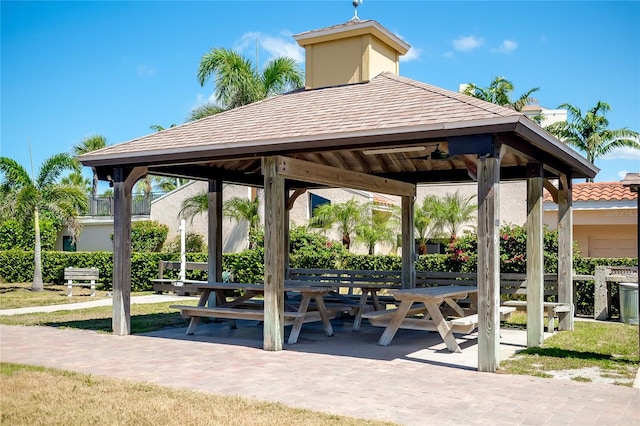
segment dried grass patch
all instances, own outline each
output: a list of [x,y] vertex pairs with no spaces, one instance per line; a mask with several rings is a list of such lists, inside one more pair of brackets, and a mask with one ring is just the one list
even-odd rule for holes
[[0,400],[1,424],[22,425],[141,425],[260,425],[392,425],[388,423],[368,421],[288,407],[283,404],[264,402],[238,397],[214,395],[193,391],[182,390],[57,370],[2,363],[0,367]]

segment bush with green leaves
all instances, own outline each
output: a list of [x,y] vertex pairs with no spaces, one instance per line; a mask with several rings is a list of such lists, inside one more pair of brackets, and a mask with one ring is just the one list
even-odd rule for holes
[[[522,226],[507,224],[500,228],[499,233],[500,245],[499,249],[500,259],[500,271],[506,273],[526,273],[526,229]],[[467,232],[447,245],[446,253],[450,256],[447,264],[448,270],[458,272],[477,272],[477,234],[473,232]],[[558,251],[558,231],[545,229],[543,235],[544,269],[546,273],[557,273]],[[578,258],[577,246],[574,250]]]
[[[33,250],[35,245],[35,233],[33,221],[27,226],[15,219],[11,219],[0,223],[0,250],[10,250],[14,249],[25,250]],[[40,233],[42,250],[54,250],[55,244],[60,226],[56,224],[53,220],[45,218],[40,218]]]
[[[146,221],[134,221],[131,225],[131,246],[132,252],[160,252],[166,240],[169,230],[168,226],[155,221],[144,220]],[[113,232],[110,237],[113,241]]]
[[[207,252],[207,245],[203,236],[197,233],[192,233],[190,232],[185,234],[185,253],[203,253]],[[163,245],[163,251],[174,253],[180,253],[181,249],[181,238],[179,234],[172,239]]]
[[289,246],[290,254],[290,264],[292,267],[305,268],[315,268],[334,269],[340,267],[343,258],[348,255],[348,251],[341,243],[331,240],[324,235],[315,232],[311,232],[303,226],[299,226],[290,230],[290,242]]

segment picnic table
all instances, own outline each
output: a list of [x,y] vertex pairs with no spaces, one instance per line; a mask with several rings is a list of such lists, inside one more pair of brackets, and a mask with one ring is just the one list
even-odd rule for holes
[[[450,352],[462,352],[452,333],[460,333],[467,334],[477,327],[478,318],[476,313],[466,314],[474,311],[465,310],[458,304],[458,300],[470,297],[472,307],[477,305],[477,286],[436,286],[411,289],[392,290],[391,295],[400,302],[397,309],[376,311],[363,314],[363,318],[368,318],[372,325],[386,327],[378,342],[379,345],[388,346],[399,328],[432,331],[438,331]],[[453,310],[460,318],[447,321],[442,312],[442,307],[447,307]],[[423,314],[424,318],[407,318],[418,314]]]
[[[188,287],[197,289],[201,294],[197,306],[181,305],[171,305],[171,308],[180,309],[183,316],[191,319],[186,334],[193,334],[201,318],[205,317],[227,319],[231,328],[236,328],[234,319],[242,319],[264,321],[264,307],[261,300],[255,298],[263,296],[265,290],[263,284],[234,283],[202,283],[190,283]],[[293,325],[288,341],[289,345],[297,342],[303,323],[322,321],[326,336],[333,336],[333,331],[330,320],[335,313],[327,310],[322,297],[335,289],[330,286],[321,286],[301,285],[299,286],[285,286],[285,292],[300,293],[300,302],[296,306],[291,302],[285,303],[284,325]],[[216,293],[216,303],[213,307],[208,304],[212,293]],[[316,311],[308,311],[311,300],[315,301]],[[228,296],[228,290],[232,290],[233,296]]]

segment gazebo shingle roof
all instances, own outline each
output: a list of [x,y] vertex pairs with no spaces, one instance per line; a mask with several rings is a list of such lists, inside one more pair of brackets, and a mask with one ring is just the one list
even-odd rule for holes
[[222,146],[229,147],[257,143],[276,143],[280,141],[339,137],[348,134],[383,132],[387,133],[415,126],[445,126],[449,123],[468,122],[521,116],[518,112],[461,94],[384,72],[368,83],[311,90],[300,90],[271,98],[143,137],[84,155],[82,161],[101,156],[114,156],[138,154],[153,151],[170,151]]

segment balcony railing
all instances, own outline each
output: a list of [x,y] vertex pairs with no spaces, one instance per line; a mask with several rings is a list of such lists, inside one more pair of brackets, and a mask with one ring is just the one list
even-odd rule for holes
[[[89,216],[114,216],[114,200],[113,196],[100,196],[98,197],[89,197],[89,210],[87,214]],[[165,194],[161,193],[153,193],[149,194],[132,194],[132,215],[150,215],[152,199],[153,200]]]

